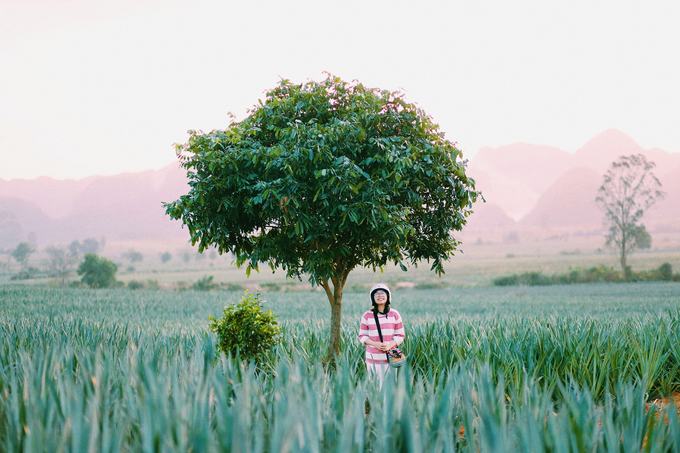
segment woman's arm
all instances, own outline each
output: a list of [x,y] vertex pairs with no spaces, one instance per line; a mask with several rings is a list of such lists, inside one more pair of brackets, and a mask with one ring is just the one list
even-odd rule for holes
[[394,329],[393,342],[395,347],[399,345],[403,342],[405,337],[405,333],[403,323],[400,314],[398,314]]
[[360,330],[358,338],[359,342],[363,344],[381,349],[381,345],[385,344],[378,341],[371,340],[369,336],[369,326],[366,322],[363,316],[360,323]]
[[360,329],[358,337],[359,342],[363,344],[373,345],[371,344],[374,343],[370,340],[369,335],[369,327],[365,320],[366,319],[362,316],[360,323]]

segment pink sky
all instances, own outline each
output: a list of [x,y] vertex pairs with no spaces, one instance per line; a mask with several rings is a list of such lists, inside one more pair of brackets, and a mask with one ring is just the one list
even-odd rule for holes
[[360,1],[326,2],[227,2],[113,1],[109,2],[6,0],[0,3],[0,179],[23,178],[45,175],[61,178],[158,168],[175,159],[172,143],[186,140],[186,129],[211,129],[225,126],[229,110],[239,116],[282,76],[298,81],[321,78],[324,70],[374,86],[402,90],[436,119],[450,139],[458,141],[469,157],[484,145],[495,146],[519,141],[554,145],[572,151],[603,129],[619,128],[645,146],[680,152],[680,84],[680,64],[675,56],[680,38],[680,2],[582,1],[448,2]]

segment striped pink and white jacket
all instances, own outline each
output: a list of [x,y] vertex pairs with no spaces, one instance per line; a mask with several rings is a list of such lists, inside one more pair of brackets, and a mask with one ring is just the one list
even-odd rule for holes
[[[365,344],[366,352],[365,359],[367,363],[387,363],[386,353],[372,346],[366,345],[367,339],[380,342],[380,339],[372,310],[368,310],[362,315],[360,323],[360,329],[358,338],[361,343]],[[394,341],[398,345],[403,342],[405,335],[402,319],[398,311],[391,308],[387,314],[378,314],[378,317],[384,342]]]

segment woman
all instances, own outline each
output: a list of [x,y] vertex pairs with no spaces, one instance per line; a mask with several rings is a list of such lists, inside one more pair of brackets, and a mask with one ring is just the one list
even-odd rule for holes
[[[369,375],[377,376],[381,388],[386,373],[389,367],[386,353],[403,342],[405,334],[401,317],[396,309],[390,308],[391,294],[387,285],[380,283],[371,288],[370,295],[373,308],[362,315],[360,324],[359,341],[364,344],[366,348],[365,359]],[[382,334],[381,342],[375,319],[376,314]]]

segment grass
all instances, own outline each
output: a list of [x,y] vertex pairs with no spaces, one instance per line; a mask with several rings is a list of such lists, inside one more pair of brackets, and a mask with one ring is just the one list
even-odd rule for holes
[[527,272],[519,274],[513,274],[495,278],[492,283],[496,286],[516,286],[520,285],[535,286],[539,286],[561,284],[572,284],[602,282],[617,282],[662,281],[669,281],[680,282],[680,273],[673,273],[673,269],[671,263],[664,263],[656,269],[637,272],[632,271],[627,275],[620,271],[610,267],[602,266],[597,266],[586,269],[571,269],[568,273],[560,274],[546,275],[540,272]]
[[238,292],[58,289],[15,285],[0,287],[0,449],[7,451],[378,451],[636,451],[679,451],[680,427],[675,410],[645,406],[649,400],[680,390],[680,285],[669,283],[635,283],[513,288],[402,289],[394,292],[394,303],[406,321],[409,367],[392,376],[381,392],[366,376],[361,347],[356,341],[359,314],[368,306],[366,292],[347,292],[344,310],[343,351],[334,372],[318,363],[326,344],[329,310],[322,292],[270,293],[264,298],[283,323],[285,341],[260,368],[216,354],[216,339],[207,332],[207,317],[240,298]]
[[[357,268],[350,275],[347,283],[348,287],[367,289],[376,281],[385,281],[394,286],[400,283],[421,287],[475,287],[491,285],[494,278],[513,272],[518,273],[537,271],[547,274],[565,273],[574,268],[589,268],[595,266],[617,266],[617,257],[610,251],[597,251],[602,244],[601,237],[584,238],[572,237],[567,240],[552,240],[530,241],[514,244],[475,244],[473,239],[468,239],[454,258],[445,264],[446,274],[440,278],[433,275],[426,262],[415,268],[410,267],[406,273],[394,266],[388,265],[383,272]],[[264,265],[260,272],[254,272],[247,279],[243,269],[236,268],[228,257],[222,256],[214,260],[206,259],[184,263],[175,256],[170,263],[159,263],[156,253],[147,252],[145,261],[135,264],[135,272],[126,272],[124,265],[120,266],[117,278],[126,283],[132,280],[144,281],[155,280],[162,288],[188,287],[207,275],[213,275],[215,283],[223,285],[236,285],[249,288],[267,290],[276,285],[282,290],[306,291],[310,288],[307,281],[287,280],[281,270],[273,273]],[[680,269],[680,250],[676,233],[669,242],[655,236],[655,242],[664,248],[636,252],[630,258],[629,263],[635,271],[653,270],[664,262],[670,263],[674,269]],[[10,277],[19,270],[13,264],[10,269],[0,269],[0,284],[9,282]],[[53,279],[41,278],[20,282],[24,284],[57,284]],[[117,252],[108,246],[103,255],[115,257]],[[132,248],[141,249],[140,244],[126,244],[121,250]],[[164,250],[168,245],[161,244]]]

